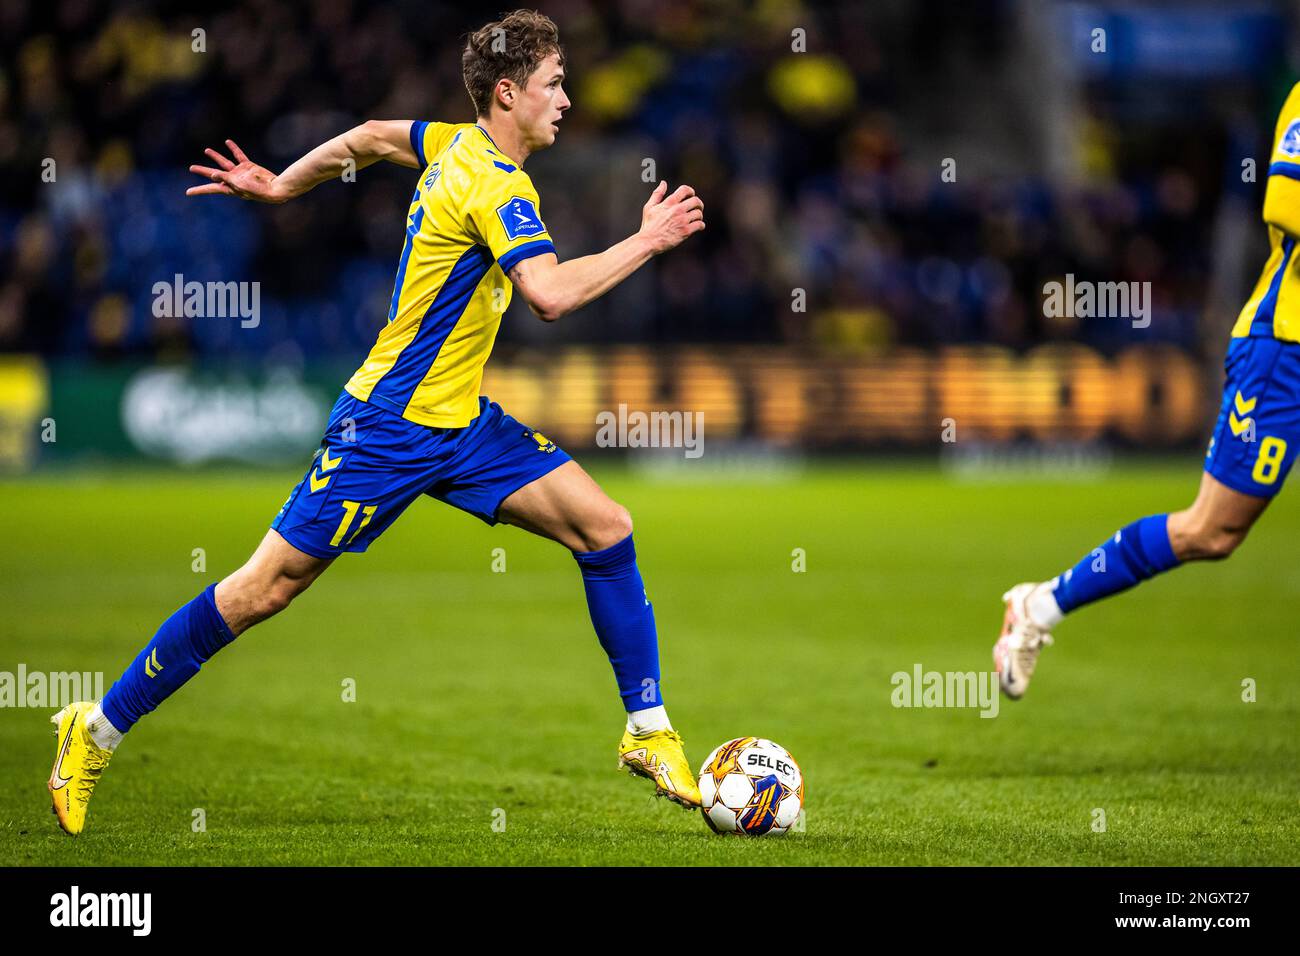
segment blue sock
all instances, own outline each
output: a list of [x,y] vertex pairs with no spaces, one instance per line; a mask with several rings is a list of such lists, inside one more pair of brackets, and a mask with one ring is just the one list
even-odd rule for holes
[[199,671],[201,665],[235,638],[217,609],[214,596],[216,584],[212,584],[194,599],[179,609],[164,622],[156,634],[108,691],[101,704],[104,714],[115,729],[124,734],[143,716],[149,713]]
[[1145,517],[1126,526],[1110,539],[1081,559],[1075,566],[1058,577],[1053,594],[1062,612],[1067,613],[1092,602],[1127,589],[1181,563],[1174,553],[1167,530],[1167,513]]
[[656,627],[652,608],[637,567],[633,539],[630,535],[619,543],[601,551],[574,554],[582,573],[591,619],[601,645],[609,657],[626,711],[632,712],[662,705]]

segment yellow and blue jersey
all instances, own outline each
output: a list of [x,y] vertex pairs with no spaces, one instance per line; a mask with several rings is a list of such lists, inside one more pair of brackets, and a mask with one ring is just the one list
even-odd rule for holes
[[1269,499],[1278,492],[1300,454],[1300,276],[1296,247],[1300,237],[1300,87],[1298,83],[1290,92],[1278,117],[1268,170],[1263,217],[1268,228],[1270,252],[1265,268],[1234,326],[1225,361],[1225,382],[1218,417],[1206,454],[1205,470],[1222,484],[1242,494]]
[[1269,235],[1270,255],[1252,294],[1243,308],[1232,330],[1232,338],[1269,337],[1290,342],[1300,342],[1300,266],[1297,262],[1296,245],[1300,235],[1300,84],[1295,85],[1288,96],[1278,117],[1268,171],[1263,216]]
[[514,492],[571,460],[556,444],[479,395],[482,373],[511,294],[508,272],[518,261],[555,250],[540,215],[538,195],[526,174],[500,151],[481,127],[416,121],[411,128],[411,145],[424,168],[408,210],[406,235],[385,326],[366,360],[346,385],[333,410],[315,457],[271,524],[280,536],[302,552],[322,557],[366,550],[417,497],[431,495],[494,525],[503,502]]
[[540,214],[540,200],[528,175],[498,149],[485,130],[474,124],[452,124],[415,121],[411,129],[411,144],[424,169],[408,209],[406,234],[385,326],[364,363],[346,384],[346,391],[356,398],[392,411],[417,424],[442,428],[464,428],[480,413],[479,392],[484,368],[513,289],[506,275],[518,261],[555,250]]

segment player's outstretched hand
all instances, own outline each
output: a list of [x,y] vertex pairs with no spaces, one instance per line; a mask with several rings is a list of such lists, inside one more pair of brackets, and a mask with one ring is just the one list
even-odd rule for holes
[[667,181],[660,181],[644,206],[640,233],[650,240],[654,253],[658,254],[674,248],[691,235],[705,228],[703,202],[689,185],[681,185],[671,195],[667,195]]
[[207,177],[212,183],[187,188],[186,195],[232,195],[242,199],[271,203],[283,203],[292,197],[277,181],[277,176],[269,170],[252,162],[232,140],[224,141],[235,161],[210,148],[204,151],[217,164],[218,168],[196,165],[189,166],[191,172]]

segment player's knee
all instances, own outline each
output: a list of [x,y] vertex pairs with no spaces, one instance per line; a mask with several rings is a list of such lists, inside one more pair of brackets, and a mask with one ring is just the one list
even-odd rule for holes
[[241,575],[237,573],[228,579],[230,587],[226,592],[225,599],[234,620],[228,620],[232,627],[241,631],[282,611],[311,583],[309,578],[296,578],[282,573],[267,575]]
[[612,520],[611,534],[615,537],[615,544],[633,533],[633,523],[630,511],[621,505],[616,505],[615,514]]
[[607,520],[606,534],[609,540],[607,547],[618,543],[632,534],[633,530],[633,523],[629,510],[623,506],[615,504]]
[[263,593],[264,608],[269,616],[280,612],[288,607],[290,603],[310,585],[312,579],[305,577],[297,577],[281,574],[274,579]]
[[257,616],[264,619],[282,611],[288,607],[298,592],[281,581],[276,581],[263,590],[258,596],[255,605]]
[[1246,530],[1223,527],[1219,527],[1210,530],[1202,542],[1202,546],[1206,560],[1222,560],[1228,558],[1246,538]]
[[633,529],[631,515],[624,506],[611,502],[611,506],[603,510],[598,517],[588,522],[582,533],[583,543],[588,551],[604,550],[617,544],[629,536]]
[[1176,551],[1186,560],[1222,560],[1228,558],[1244,540],[1248,529],[1230,526],[1219,522],[1205,522],[1192,525],[1182,530],[1180,544],[1175,545]]

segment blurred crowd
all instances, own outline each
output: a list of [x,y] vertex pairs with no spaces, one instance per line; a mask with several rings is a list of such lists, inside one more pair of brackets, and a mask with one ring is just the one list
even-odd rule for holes
[[[1112,349],[1133,333],[1124,323],[1043,318],[1043,283],[1062,278],[1152,282],[1156,322],[1146,336],[1195,346],[1206,295],[1213,222],[1224,172],[1206,140],[1126,164],[1115,123],[1099,111],[1081,142],[1094,175],[1064,185],[1031,168],[943,181],[939,161],[909,134],[907,120],[946,37],[1009,32],[1010,3],[983,3],[977,17],[958,2],[887,5],[889,30],[867,4],[657,0],[561,0],[541,6],[562,28],[573,102],[556,147],[529,164],[562,257],[591,253],[631,232],[648,186],[641,179],[644,157],[656,160],[658,177],[692,184],[707,202],[709,229],[688,249],[666,257],[637,286],[636,304],[596,304],[557,335],[573,340],[774,342],[866,351],[897,343],[989,342],[1019,347],[1062,337]],[[90,0],[4,0],[0,14],[0,350],[103,357],[226,354],[360,357],[384,320],[413,179],[410,170],[373,168],[278,208],[183,195],[204,148],[233,137],[255,161],[278,170],[316,144],[369,117],[473,120],[459,74],[463,34],[492,16],[490,8],[419,2],[229,0],[223,3]],[[260,281],[262,320],[256,329],[154,315],[152,287],[180,273],[187,280]],[[535,336],[520,320],[504,323],[502,341]]]

